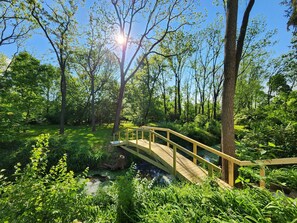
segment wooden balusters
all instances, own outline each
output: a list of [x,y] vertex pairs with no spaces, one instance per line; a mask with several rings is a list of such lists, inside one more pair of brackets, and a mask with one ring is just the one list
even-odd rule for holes
[[234,163],[229,160],[228,161],[228,183],[232,188],[234,185]]
[[[197,144],[193,143],[193,152],[196,156],[197,154]],[[196,164],[197,164],[197,160],[194,156],[193,158],[193,162]]]
[[149,132],[149,149],[151,152],[151,141],[152,137],[151,139],[152,135],[150,130]]
[[167,143],[167,147],[169,147],[170,146],[169,142],[170,138],[170,133],[167,129],[167,141],[168,139]]
[[260,175],[261,179],[260,177],[260,183],[259,183],[261,188],[265,188],[265,182],[263,178],[265,177],[265,166],[260,166]]
[[173,175],[176,176],[176,150],[177,150],[175,145],[173,145]]

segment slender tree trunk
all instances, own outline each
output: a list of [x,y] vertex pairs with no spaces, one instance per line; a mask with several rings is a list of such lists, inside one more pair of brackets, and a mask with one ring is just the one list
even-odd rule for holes
[[95,99],[94,84],[94,75],[92,75],[91,78],[91,124],[92,132],[95,132],[96,130],[95,115]]
[[166,95],[166,88],[165,81],[164,72],[161,73],[162,77],[162,94],[163,98],[164,114],[167,121],[167,110]]
[[204,115],[205,111],[204,107],[205,105],[205,100],[204,93],[204,89],[203,91],[200,98],[200,101],[201,105],[200,103],[201,110],[201,114]]
[[115,119],[113,130],[113,133],[116,133],[119,129],[120,124],[120,120],[122,108],[124,95],[125,89],[125,82],[123,81],[121,81],[120,89],[119,94],[117,101],[117,107]]
[[217,117],[217,100],[218,96],[214,91],[213,104],[213,118],[216,119]]
[[180,79],[178,79],[177,92],[177,97],[178,101],[177,99],[178,105],[178,120],[180,120],[182,111],[181,104],[181,83]]
[[175,83],[175,91],[174,106],[174,112],[175,118],[176,118],[178,114],[177,101],[177,96],[178,98],[177,94],[178,96],[177,90],[178,92],[177,87],[178,80],[177,82],[177,77],[174,78],[176,78]]
[[49,114],[49,110],[50,104],[49,99],[50,101],[50,92],[49,88],[47,88],[46,99],[47,97],[46,108],[46,113],[47,117]]
[[255,0],[249,0],[249,3],[244,13],[243,19],[242,22],[239,36],[237,41],[236,52],[236,77],[235,82],[236,84],[238,72],[241,59],[243,49],[244,41],[246,34],[249,18],[250,13],[255,2]]
[[166,94],[164,90],[163,95],[163,99],[164,113],[165,117],[167,117],[167,107],[166,98]]
[[198,93],[196,89],[195,92],[195,99],[193,100],[195,100],[194,104],[195,103],[194,109],[195,111],[194,110],[195,114],[195,118],[198,114],[198,101],[197,103],[198,99]]
[[[236,71],[236,40],[237,20],[238,4],[238,0],[227,0],[227,8],[226,29],[225,40],[224,73],[224,78],[222,100],[222,132],[221,143],[222,151],[227,154],[234,157],[235,155],[235,146],[234,123],[234,97],[235,93]],[[228,181],[228,161],[223,158],[222,167],[222,178],[226,181]]]
[[66,88],[67,86],[66,81],[65,70],[65,66],[63,67],[61,67],[61,99],[61,106],[60,123],[60,134],[64,134],[65,123],[66,105]]
[[210,100],[208,100],[207,103],[207,111],[208,119],[212,118],[211,117],[210,104]]

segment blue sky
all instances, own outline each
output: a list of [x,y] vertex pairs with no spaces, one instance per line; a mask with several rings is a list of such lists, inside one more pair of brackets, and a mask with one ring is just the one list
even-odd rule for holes
[[[251,14],[251,18],[258,16],[263,16],[266,20],[268,30],[269,29],[277,29],[278,32],[274,39],[278,41],[273,48],[273,53],[275,57],[279,55],[288,51],[291,37],[291,32],[287,30],[286,24],[287,20],[285,16],[285,7],[280,4],[280,0],[256,0],[254,7]],[[51,61],[56,61],[55,57],[51,50],[50,46],[47,41],[42,35],[38,34],[34,34],[31,38],[24,43],[22,50],[26,50],[42,61],[48,63]],[[217,13],[224,13],[224,10],[222,6],[216,6],[212,5],[212,0],[201,0],[201,8],[204,9],[205,8],[208,12],[208,16],[207,21],[211,22],[213,20]],[[11,45],[7,46],[1,46],[0,51],[9,57],[15,52],[15,46]],[[240,4],[239,15],[238,19],[240,24],[242,17],[243,11],[248,0],[239,0]],[[81,12],[78,18],[86,18]]]

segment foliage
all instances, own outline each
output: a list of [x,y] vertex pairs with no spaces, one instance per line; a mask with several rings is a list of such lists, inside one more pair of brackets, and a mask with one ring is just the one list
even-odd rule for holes
[[0,165],[0,169],[7,169],[6,174],[10,176],[13,172],[13,167],[15,163],[20,162],[24,165],[28,163],[32,147],[36,142],[36,136],[42,133],[50,133],[48,149],[49,151],[47,157],[50,166],[55,164],[65,153],[68,156],[67,163],[69,169],[79,173],[88,167],[91,169],[98,168],[110,155],[106,150],[108,141],[110,137],[111,131],[110,127],[104,127],[98,128],[96,132],[90,134],[87,126],[73,127],[67,129],[64,136],[57,135],[57,126],[40,126],[36,125],[34,126],[29,126],[27,131],[12,135],[14,139],[10,140],[7,138],[1,138],[0,145],[0,154],[1,160]]
[[117,191],[117,221],[115,222],[121,223],[125,223],[134,222],[133,219],[135,219],[135,200],[134,196],[135,190],[134,180],[135,174],[135,166],[132,165],[125,175],[117,177],[116,187]]
[[241,138],[240,144],[242,145],[241,149],[249,148],[246,153],[239,148],[238,154],[241,154],[242,158],[248,156],[252,159],[264,159],[280,157],[292,157],[296,155],[297,132],[296,125],[296,114],[297,109],[296,98],[296,91],[292,91],[287,95],[280,95],[275,97],[270,105],[267,105],[251,112],[242,113],[241,117],[238,116],[238,123],[245,124],[245,131]]
[[297,210],[295,201],[278,192],[274,195],[268,191],[255,188],[246,188],[242,190],[235,189],[231,190],[222,189],[210,181],[200,185],[187,184],[180,182],[164,187],[156,185],[151,181],[135,177],[135,170],[132,166],[125,174],[117,179],[116,183],[108,188],[101,187],[93,198],[84,193],[84,187],[86,180],[74,176],[73,172],[67,170],[66,155],[53,166],[49,168],[48,159],[49,135],[41,135],[33,149],[29,164],[22,169],[18,163],[14,176],[14,181],[8,181],[0,172],[0,221],[5,222],[113,222],[222,222],[292,222],[297,219]]
[[291,168],[286,168],[272,169],[269,173],[266,179],[266,181],[268,185],[272,183],[287,187],[291,189],[293,189],[297,191],[297,166],[295,166]]
[[141,220],[138,222],[290,222],[297,218],[297,212],[296,205],[293,200],[280,193],[274,196],[266,190],[254,189],[247,188],[242,190],[222,190],[216,187],[211,186],[207,183],[199,186],[194,185],[182,184],[172,185],[168,187],[155,187],[151,189],[146,189],[139,195],[138,202],[138,214]]
[[55,166],[50,167],[49,171],[47,171],[48,165],[48,155],[49,135],[40,135],[35,146],[33,148],[29,163],[22,169],[20,163],[15,166],[14,182],[7,181],[1,174],[0,203],[0,218],[2,222],[72,222],[75,218],[83,220],[95,219],[99,208],[91,204],[92,199],[84,194],[84,187],[86,181],[74,176],[74,172],[68,171],[66,162],[67,156],[65,155],[61,158]]
[[[170,122],[168,123],[160,123],[158,126],[166,128],[169,128],[182,134],[187,136],[200,142],[211,146],[214,145],[218,144],[220,140],[218,136],[211,133],[205,130],[205,127],[200,127],[196,122],[186,123],[183,125],[175,123]],[[209,122],[205,122],[205,126],[206,124],[208,125],[208,129],[209,131],[211,128],[215,128],[210,131],[212,131],[216,128],[218,128],[217,126],[218,124],[214,121],[217,124],[210,124],[212,123],[207,124]],[[175,141],[174,137],[172,140]],[[218,131],[218,129],[215,130]]]

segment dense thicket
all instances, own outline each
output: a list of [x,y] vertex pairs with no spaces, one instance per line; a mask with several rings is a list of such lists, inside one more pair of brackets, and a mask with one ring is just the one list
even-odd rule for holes
[[133,167],[128,170],[126,174],[118,178],[113,185],[99,189],[95,195],[87,195],[84,189],[86,181],[83,175],[75,177],[73,172],[67,170],[66,158],[65,154],[54,166],[48,165],[48,135],[41,135],[33,149],[29,164],[23,167],[19,164],[15,167],[14,181],[9,181],[0,174],[0,221],[5,222],[121,222],[243,222],[291,222],[297,219],[297,210],[295,201],[279,192],[274,195],[264,189],[248,188],[241,190],[222,190],[211,180],[200,186],[181,183],[174,183],[166,188],[155,185],[154,181],[138,178]]

